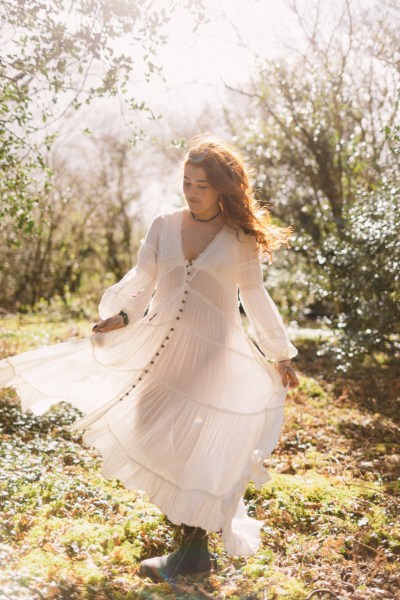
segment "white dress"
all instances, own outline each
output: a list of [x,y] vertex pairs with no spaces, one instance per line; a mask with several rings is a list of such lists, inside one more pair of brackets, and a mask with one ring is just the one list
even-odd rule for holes
[[[100,301],[99,314],[104,319],[124,309],[130,318],[126,328],[36,349],[0,361],[0,386],[12,386],[19,392],[22,410],[41,415],[53,404],[66,401],[83,411],[85,416],[75,421],[71,429],[83,430],[83,442],[98,449],[103,457],[102,472],[105,477],[119,479],[126,488],[144,490],[150,498],[173,523],[197,526],[209,531],[222,531],[222,539],[227,553],[244,556],[254,554],[261,545],[260,532],[263,522],[247,516],[242,496],[250,479],[258,488],[270,478],[262,462],[276,447],[283,421],[283,407],[288,388],[282,385],[281,377],[269,361],[293,358],[298,352],[289,339],[279,312],[263,286],[262,271],[254,237],[241,234],[239,240],[236,232],[225,226],[199,256],[190,263],[185,259],[182,247],[182,208],[160,215],[154,219],[139,250],[137,264],[116,284],[106,290]],[[241,302],[251,323],[260,352],[243,331],[239,308],[238,285]]]

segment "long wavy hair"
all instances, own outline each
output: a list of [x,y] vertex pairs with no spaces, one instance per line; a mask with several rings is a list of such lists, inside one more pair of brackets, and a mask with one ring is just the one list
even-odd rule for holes
[[190,141],[188,149],[182,163],[182,171],[188,162],[203,167],[206,173],[209,184],[219,192],[219,202],[225,217],[226,224],[237,232],[238,238],[241,231],[256,238],[259,251],[261,255],[266,254],[270,263],[273,258],[273,252],[283,246],[290,247],[289,239],[294,230],[293,225],[286,227],[280,227],[272,223],[270,214],[267,208],[260,206],[254,195],[254,190],[249,179],[254,176],[255,172],[251,166],[247,165],[241,153],[232,145],[212,133],[207,132],[193,137]]

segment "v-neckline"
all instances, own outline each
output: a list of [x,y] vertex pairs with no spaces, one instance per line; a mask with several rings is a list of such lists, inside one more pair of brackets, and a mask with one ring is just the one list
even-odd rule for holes
[[190,261],[185,256],[183,248],[183,221],[184,209],[180,210],[179,227],[180,252],[183,260],[193,266],[198,260],[204,256],[207,251],[213,246],[215,242],[219,239],[226,228],[226,224],[225,223],[219,231],[207,245],[195,258]]

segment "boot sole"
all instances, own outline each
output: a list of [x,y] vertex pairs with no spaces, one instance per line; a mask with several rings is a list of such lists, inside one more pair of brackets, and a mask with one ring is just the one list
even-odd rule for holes
[[189,576],[207,573],[211,573],[211,567],[202,570],[179,573],[173,576],[169,576],[163,575],[161,571],[152,568],[148,566],[144,566],[140,565],[138,572],[139,577],[148,577],[154,582],[160,582],[174,579],[179,576]]

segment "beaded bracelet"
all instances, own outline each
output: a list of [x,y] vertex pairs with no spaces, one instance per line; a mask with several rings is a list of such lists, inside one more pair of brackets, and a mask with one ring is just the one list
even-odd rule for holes
[[129,321],[128,315],[122,310],[118,313],[118,314],[122,316],[124,321],[124,326],[128,326],[127,325]]

